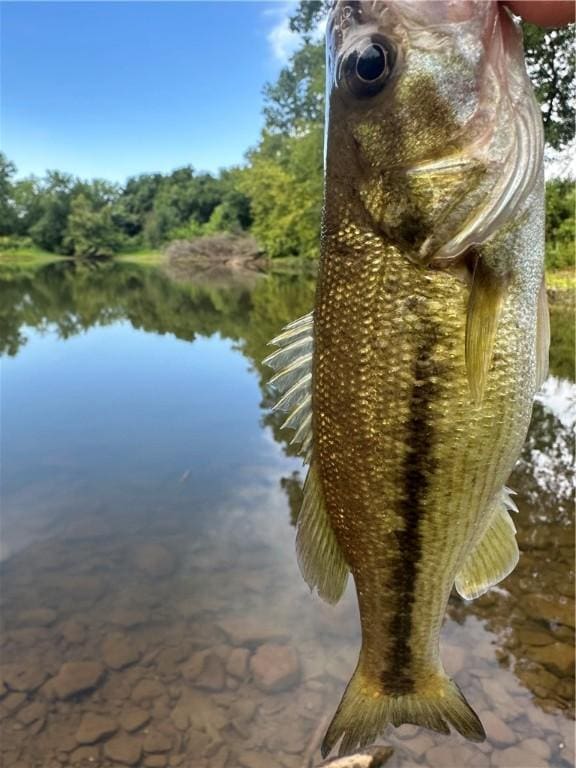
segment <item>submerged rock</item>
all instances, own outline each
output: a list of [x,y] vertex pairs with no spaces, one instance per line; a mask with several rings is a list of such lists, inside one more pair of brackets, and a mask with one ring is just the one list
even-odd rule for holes
[[107,758],[118,763],[131,766],[135,765],[139,762],[142,752],[142,747],[140,741],[133,736],[121,734],[108,741],[104,746],[104,752]]
[[299,659],[294,649],[290,646],[268,643],[259,647],[250,660],[250,669],[253,675],[255,685],[261,690],[268,693],[285,691],[299,683],[301,671]]
[[240,617],[236,618],[228,618],[218,623],[218,625],[225,633],[232,645],[241,646],[253,647],[267,642],[278,641],[284,641],[289,639],[289,634],[273,626],[260,622],[252,617]]
[[76,661],[63,664],[57,676],[51,681],[53,689],[59,699],[66,699],[76,694],[95,688],[101,681],[105,673],[105,668],[101,663],[94,661]]
[[75,737],[79,744],[88,745],[93,744],[115,733],[119,729],[117,724],[112,718],[93,713],[88,713],[83,716]]

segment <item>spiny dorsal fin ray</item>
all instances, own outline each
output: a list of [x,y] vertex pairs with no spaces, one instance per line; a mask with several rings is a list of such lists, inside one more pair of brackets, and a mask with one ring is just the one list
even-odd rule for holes
[[483,396],[492,359],[497,330],[503,304],[507,289],[508,279],[504,276],[495,274],[481,257],[477,257],[474,270],[467,314],[465,353],[468,378],[473,400],[480,402]]
[[286,411],[288,415],[282,427],[297,430],[292,443],[301,445],[300,452],[306,463],[310,462],[312,441],[311,436],[312,425],[311,410],[313,335],[313,315],[310,313],[287,325],[284,330],[270,343],[280,348],[266,358],[263,362],[276,371],[269,383],[281,394],[273,410]]
[[548,375],[550,339],[550,322],[545,278],[543,278],[539,293],[537,309],[536,344],[536,381],[538,387],[542,386]]
[[311,313],[288,325],[271,343],[280,348],[263,361],[276,371],[269,383],[279,391],[280,396],[274,408],[278,411],[288,411],[288,416],[281,427],[296,430],[291,443],[300,446],[299,451],[305,463],[311,464],[305,483],[303,502],[298,521],[296,543],[299,564],[305,581],[331,604],[337,602],[345,589],[348,573],[348,568],[338,545],[324,505],[321,484],[312,460],[313,445],[311,396],[312,387],[313,317]]
[[501,500],[496,509],[489,527],[479,542],[470,554],[456,577],[455,584],[456,589],[463,598],[471,600],[483,594],[510,574],[517,564],[519,557],[519,552],[515,534],[516,529],[508,511],[510,509],[517,510],[516,506],[509,496],[509,491],[504,489]]

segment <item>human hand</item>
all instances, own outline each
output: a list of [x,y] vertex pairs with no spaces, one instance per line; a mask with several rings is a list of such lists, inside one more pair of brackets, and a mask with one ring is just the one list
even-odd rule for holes
[[576,6],[573,0],[504,0],[504,4],[509,7],[512,12],[528,22],[543,26],[550,27],[561,26],[575,21],[575,10]]

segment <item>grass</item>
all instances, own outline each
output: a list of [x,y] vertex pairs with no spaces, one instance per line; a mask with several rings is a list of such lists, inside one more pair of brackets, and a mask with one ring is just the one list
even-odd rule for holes
[[38,268],[65,258],[56,254],[50,253],[34,247],[0,250],[0,266],[8,268]]
[[137,251],[122,253],[114,257],[114,260],[120,262],[137,264],[143,266],[157,266],[165,262],[164,254],[160,251],[148,250],[140,250],[142,251]]
[[546,272],[546,281],[548,289],[556,291],[574,291],[576,288],[576,272],[572,269],[564,269],[560,270],[550,270]]

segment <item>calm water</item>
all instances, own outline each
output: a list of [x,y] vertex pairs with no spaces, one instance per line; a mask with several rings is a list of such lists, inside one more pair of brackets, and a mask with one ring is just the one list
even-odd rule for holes
[[[301,490],[301,463],[289,454],[286,437],[269,413],[261,361],[268,341],[283,324],[309,310],[313,300],[312,279],[271,277],[216,284],[175,281],[159,271],[124,265],[53,265],[35,273],[0,272],[0,352],[2,356],[2,457],[1,602],[3,623],[0,692],[2,766],[22,768],[129,765],[204,768],[298,768],[319,764],[318,743],[353,668],[359,644],[357,608],[351,591],[335,609],[310,595],[299,574],[294,554],[294,522]],[[553,306],[552,374],[537,402],[528,443],[510,484],[519,491],[518,536],[523,555],[513,575],[471,605],[453,596],[443,630],[444,663],[485,723],[490,739],[480,746],[406,726],[385,734],[395,753],[387,766],[538,768],[573,766],[574,627],[573,432],[574,423],[573,318],[569,309]]]

